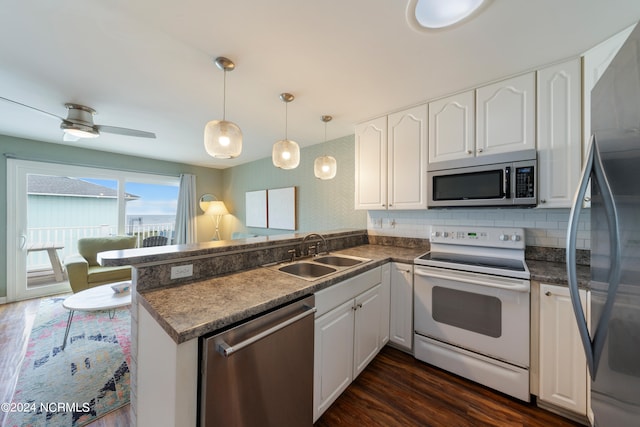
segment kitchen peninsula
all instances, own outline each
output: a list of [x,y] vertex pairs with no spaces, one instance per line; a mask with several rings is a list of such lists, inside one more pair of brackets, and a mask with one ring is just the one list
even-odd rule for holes
[[[328,250],[335,253],[365,258],[371,260],[359,265],[313,281],[287,275],[261,266],[290,258],[288,251],[299,248],[305,234],[261,237],[233,241],[104,252],[99,259],[104,266],[133,265],[132,319],[131,334],[132,345],[131,388],[132,415],[138,425],[196,425],[197,410],[198,358],[198,337],[229,326],[305,295],[314,293],[392,261],[412,263],[414,258],[428,250],[428,241],[423,239],[397,238],[391,241],[369,242],[366,229],[324,233]],[[192,268],[193,276],[171,280],[172,267]]]
[[[199,337],[235,324],[303,296],[316,293],[391,262],[413,264],[414,258],[429,250],[429,240],[421,239],[368,236],[365,229],[324,233],[330,253],[365,258],[369,261],[312,281],[299,278],[261,266],[290,259],[290,249],[299,249],[305,234],[296,234],[254,238],[232,241],[105,252],[101,254],[102,265],[132,265],[134,286],[132,306],[132,338],[131,395],[132,415],[137,425],[196,425],[197,418]],[[551,281],[550,272],[562,276],[562,270],[552,270],[556,263],[546,262],[541,254],[533,253],[538,259],[530,264],[532,280]],[[171,279],[176,267],[181,271],[192,271],[193,276]],[[562,283],[562,277],[553,282]]]

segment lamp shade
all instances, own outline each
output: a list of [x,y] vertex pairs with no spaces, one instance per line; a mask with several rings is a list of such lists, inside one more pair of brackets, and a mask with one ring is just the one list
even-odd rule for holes
[[205,127],[204,136],[204,143],[206,151],[211,157],[225,159],[238,157],[241,153],[242,149],[242,133],[240,129],[235,123],[224,120],[214,120],[208,122]]
[[315,177],[323,180],[327,180],[332,179],[336,176],[337,168],[337,162],[335,158],[331,156],[322,156],[315,159],[314,164],[314,171]]
[[229,213],[223,201],[211,201],[207,210],[205,213],[207,215],[216,216],[225,215]]
[[300,149],[297,143],[288,139],[284,139],[276,142],[273,146],[272,153],[272,161],[275,166],[282,169],[294,169],[299,165],[300,159]]

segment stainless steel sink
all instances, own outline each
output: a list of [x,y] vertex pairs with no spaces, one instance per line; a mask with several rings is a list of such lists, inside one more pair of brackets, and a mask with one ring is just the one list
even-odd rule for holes
[[366,259],[353,257],[340,255],[325,255],[313,259],[314,262],[325,264],[333,266],[346,267],[353,266],[369,260]]
[[309,257],[285,263],[277,263],[266,265],[264,267],[310,281],[316,280],[328,275],[346,270],[363,263],[370,261],[370,259],[346,255],[332,254],[327,254],[316,257]]
[[333,273],[338,269],[315,263],[307,262],[297,262],[295,263],[289,264],[278,268],[278,270],[287,273],[306,278],[317,278]]

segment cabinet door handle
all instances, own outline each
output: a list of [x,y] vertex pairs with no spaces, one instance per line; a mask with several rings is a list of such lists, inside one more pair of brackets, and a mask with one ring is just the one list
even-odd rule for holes
[[546,291],[545,294],[546,296],[550,296],[553,294],[549,291]]
[[469,155],[470,155],[474,152],[472,150],[468,150],[465,152]]
[[482,153],[484,151],[483,148],[478,148],[477,151],[478,153]]

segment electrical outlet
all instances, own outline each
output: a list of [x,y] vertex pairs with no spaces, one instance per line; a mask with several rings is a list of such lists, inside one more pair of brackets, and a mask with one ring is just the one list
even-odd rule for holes
[[177,279],[182,278],[189,277],[193,275],[193,264],[189,264],[187,265],[183,265],[171,267],[171,279]]

